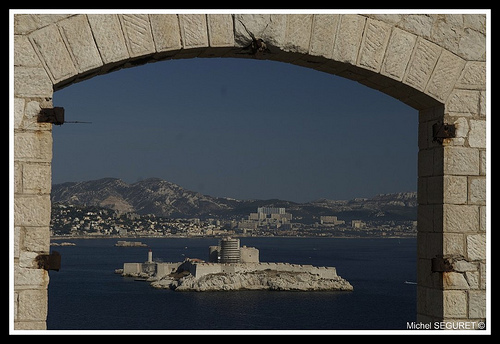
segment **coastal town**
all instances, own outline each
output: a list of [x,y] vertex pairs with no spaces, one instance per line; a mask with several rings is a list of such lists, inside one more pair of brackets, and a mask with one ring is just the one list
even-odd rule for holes
[[85,206],[54,203],[52,209],[51,224],[50,228],[52,237],[116,237],[123,238],[146,237],[195,237],[250,236],[335,237],[416,237],[417,227],[416,221],[374,220],[369,221],[357,219],[345,220],[333,214],[328,216],[319,216],[308,223],[293,218],[293,214],[287,213],[285,208],[261,207],[246,216],[234,216],[226,218],[173,218],[161,217],[151,214],[123,213],[107,208],[96,206]]

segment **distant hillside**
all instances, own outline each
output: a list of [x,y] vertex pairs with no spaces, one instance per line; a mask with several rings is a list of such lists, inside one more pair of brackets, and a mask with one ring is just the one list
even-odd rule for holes
[[300,219],[304,222],[313,222],[323,215],[335,215],[346,221],[353,219],[372,220],[378,219],[391,220],[416,220],[417,206],[416,192],[412,192],[389,194],[381,194],[369,199],[335,200],[322,199],[302,204],[279,199],[265,200],[242,200],[214,197],[187,190],[173,183],[157,178],[152,178],[130,184],[116,178],[105,178],[97,180],[56,184],[52,186],[51,201],[57,203],[105,207],[122,212],[134,212],[140,214],[153,214],[164,217],[219,217],[223,218],[244,216],[256,211],[257,207],[284,207],[288,212],[292,213],[295,219]]

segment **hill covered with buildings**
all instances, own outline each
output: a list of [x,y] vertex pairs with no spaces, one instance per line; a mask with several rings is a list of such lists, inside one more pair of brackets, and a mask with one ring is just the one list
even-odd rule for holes
[[351,200],[334,200],[322,199],[306,203],[297,203],[279,199],[263,200],[242,200],[214,197],[187,190],[177,185],[157,178],[153,178],[130,184],[116,178],[106,178],[97,180],[53,185],[51,197],[53,206],[52,213],[51,230],[54,235],[123,235],[210,235],[239,234],[254,235],[351,235],[367,234],[374,229],[378,234],[397,231],[410,234],[416,231],[417,201],[415,192],[383,194],[370,198],[358,198]]

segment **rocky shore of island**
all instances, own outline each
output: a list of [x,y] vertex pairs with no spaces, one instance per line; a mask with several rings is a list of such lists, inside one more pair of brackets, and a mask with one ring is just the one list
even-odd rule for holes
[[216,273],[204,275],[198,278],[190,274],[183,276],[175,276],[175,274],[165,276],[158,280],[152,279],[151,286],[155,288],[171,289],[177,291],[198,291],[196,292],[208,291],[256,290],[291,291],[320,291],[333,290],[352,291],[353,287],[349,282],[338,276],[335,278],[324,278],[319,275],[308,272],[280,271],[268,269],[262,270],[228,273]]

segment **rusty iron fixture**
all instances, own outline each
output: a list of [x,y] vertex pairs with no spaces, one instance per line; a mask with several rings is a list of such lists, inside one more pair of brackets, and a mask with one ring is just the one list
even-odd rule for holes
[[456,129],[454,124],[447,124],[438,122],[433,125],[433,141],[442,144],[445,139],[450,139],[456,137]]
[[52,108],[42,108],[39,114],[38,118],[38,122],[41,123],[51,123],[57,125],[61,125],[65,123],[90,123],[92,122],[74,121],[65,121],[64,114],[64,108],[62,107],[54,107]]
[[452,261],[453,260],[442,257],[436,257],[431,259],[431,271],[434,272],[448,272],[453,271],[453,266]]
[[51,252],[53,253],[47,254],[42,254],[37,256],[36,259],[39,268],[44,269],[48,271],[49,270],[59,271],[61,264],[61,256],[59,252],[55,251]]

